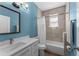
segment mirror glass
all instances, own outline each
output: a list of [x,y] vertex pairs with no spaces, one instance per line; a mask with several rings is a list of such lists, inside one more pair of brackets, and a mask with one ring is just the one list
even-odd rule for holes
[[12,33],[16,33],[20,32],[20,13],[14,10],[9,8],[2,5],[0,5],[0,34],[5,34]]

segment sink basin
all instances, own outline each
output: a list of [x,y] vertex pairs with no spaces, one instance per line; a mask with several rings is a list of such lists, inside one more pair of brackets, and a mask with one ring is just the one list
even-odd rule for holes
[[12,51],[26,44],[27,43],[20,42],[12,45],[7,46],[1,49],[7,52],[10,51]]

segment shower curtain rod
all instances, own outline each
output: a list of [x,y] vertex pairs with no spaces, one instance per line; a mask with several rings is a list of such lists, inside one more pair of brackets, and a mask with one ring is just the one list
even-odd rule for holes
[[56,16],[65,14],[69,14],[69,12],[67,12],[63,13],[53,14],[44,15],[47,16]]
[[[57,14],[52,14],[44,15],[40,17],[37,16],[37,18],[46,17],[44,16],[48,17],[56,16],[65,14],[69,14],[69,12],[64,12],[66,13],[60,13],[56,15]],[[51,15],[52,16],[50,16],[50,15]]]

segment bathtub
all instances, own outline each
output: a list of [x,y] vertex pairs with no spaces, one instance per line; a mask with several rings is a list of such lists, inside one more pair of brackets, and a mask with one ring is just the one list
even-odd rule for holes
[[64,43],[51,41],[47,40],[46,45],[46,49],[49,51],[60,55],[64,55]]

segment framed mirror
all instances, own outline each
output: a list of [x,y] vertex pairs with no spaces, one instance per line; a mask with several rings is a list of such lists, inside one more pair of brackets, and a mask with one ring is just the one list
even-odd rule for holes
[[8,34],[19,33],[20,31],[20,12],[18,12],[12,9],[2,5],[0,5],[0,34]]

